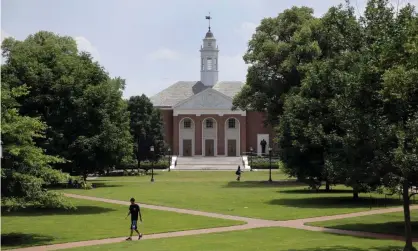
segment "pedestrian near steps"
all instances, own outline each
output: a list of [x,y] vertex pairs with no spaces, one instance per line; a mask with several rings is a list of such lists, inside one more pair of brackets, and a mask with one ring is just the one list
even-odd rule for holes
[[237,175],[237,179],[235,180],[240,181],[241,175],[241,169],[239,165],[238,168],[235,173]]

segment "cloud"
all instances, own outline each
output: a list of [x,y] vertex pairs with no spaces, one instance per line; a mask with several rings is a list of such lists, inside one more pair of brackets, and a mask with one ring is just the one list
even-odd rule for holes
[[148,57],[152,60],[176,60],[180,58],[180,53],[177,52],[173,50],[166,48],[161,48],[157,50],[148,55]]
[[247,41],[251,39],[252,35],[254,34],[256,30],[257,24],[250,22],[243,22],[236,30],[235,28],[235,32],[240,35],[243,39]]
[[78,36],[74,38],[77,44],[78,50],[81,51],[89,52],[94,59],[98,61],[100,61],[100,55],[98,49],[86,38],[82,36]]

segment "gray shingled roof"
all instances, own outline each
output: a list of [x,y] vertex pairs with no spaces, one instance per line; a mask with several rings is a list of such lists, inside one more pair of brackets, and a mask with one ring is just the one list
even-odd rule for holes
[[241,89],[243,87],[244,83],[240,81],[222,81],[220,82],[219,82],[213,86],[213,89],[218,91],[229,97],[233,98]]
[[[203,82],[197,81],[178,81],[169,87],[158,93],[150,98],[150,99],[154,106],[161,107],[171,107],[184,100],[193,96],[206,89],[211,87],[204,86]],[[213,89],[222,93],[227,96],[233,98],[241,89],[244,84],[243,82],[235,81],[222,81],[214,85]]]

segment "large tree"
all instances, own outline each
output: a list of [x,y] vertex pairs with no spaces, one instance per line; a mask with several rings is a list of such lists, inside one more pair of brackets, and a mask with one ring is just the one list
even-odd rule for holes
[[[257,30],[249,44],[249,55],[253,56],[252,65],[248,70],[247,83],[242,91],[234,100],[235,105],[245,109],[267,110],[270,123],[279,123],[277,136],[281,147],[280,152],[287,172],[300,178],[313,180],[314,184],[319,184],[325,180],[344,184],[353,188],[355,199],[360,191],[372,190],[382,187],[400,191],[403,195],[405,221],[406,251],[416,250],[412,244],[409,205],[412,194],[410,188],[418,184],[418,81],[418,49],[418,27],[417,14],[410,4],[396,12],[389,4],[388,0],[369,0],[363,18],[356,19],[353,14],[353,8],[332,8],[320,19],[311,18],[307,21],[289,27],[298,29],[287,43],[283,43],[279,35],[271,36],[275,31],[287,29],[277,17],[277,23],[264,20]],[[286,73],[278,62],[291,62],[293,73],[297,72],[297,80],[290,81]],[[286,17],[287,21],[299,20],[300,15],[295,14]],[[316,53],[304,54],[304,48],[317,48]],[[298,42],[292,53],[287,49],[294,41]],[[294,8],[279,15],[295,13]]]
[[[384,172],[384,185],[394,189],[400,189],[403,196],[405,225],[406,244],[404,250],[408,251],[417,250],[413,246],[410,219],[410,199],[413,194],[410,187],[418,186],[418,64],[418,16],[413,6],[408,5],[396,12],[380,2],[387,3],[386,1],[371,2],[376,6],[369,6],[365,20],[373,24],[370,37],[375,40],[373,50],[381,50],[381,53],[374,54],[373,64],[379,73],[378,80],[382,86],[380,91],[384,104],[384,112],[387,123],[385,131],[389,132],[389,143],[378,161]],[[373,23],[373,16],[384,16],[389,17],[384,22],[388,24],[384,34],[378,28],[382,22]],[[376,34],[380,35],[380,40],[376,39]]]
[[267,122],[273,125],[278,125],[278,115],[282,114],[285,95],[292,87],[300,85],[303,72],[303,66],[311,61],[318,56],[320,52],[318,42],[313,39],[316,35],[318,19],[313,16],[313,10],[306,7],[293,7],[292,9],[286,10],[274,18],[266,18],[262,20],[251,40],[250,40],[247,52],[244,56],[244,61],[251,65],[248,70],[246,84],[241,91],[234,99],[233,103],[235,107],[245,110],[267,111]]
[[[149,98],[144,94],[140,96],[132,96],[128,101],[128,109],[130,113],[130,130],[134,140],[134,153],[136,157],[138,170],[140,167],[141,161],[148,159],[156,159],[165,154],[165,150],[163,136],[163,124],[159,110],[154,108]],[[150,147],[154,145],[154,153],[150,153]]]
[[353,8],[340,6],[332,7],[318,22],[314,38],[319,46],[319,56],[310,62],[300,66],[302,74],[300,87],[296,86],[285,96],[283,114],[280,118],[278,129],[280,152],[287,173],[303,181],[307,182],[310,186],[318,188],[325,180],[327,191],[332,183],[342,182],[334,169],[333,160],[342,143],[339,137],[343,132],[338,123],[334,105],[335,97],[342,94],[349,83],[355,79],[344,72],[353,67],[353,53],[357,54],[361,44],[361,29],[354,15]]
[[80,128],[76,128],[75,135],[78,131],[83,133],[69,146],[70,158],[78,164],[74,166],[86,177],[87,174],[92,172],[106,170],[111,167],[125,163],[130,161],[132,157],[133,145],[132,138],[129,131],[129,114],[126,103],[122,98],[122,91],[125,83],[122,79],[116,78],[100,84],[88,86],[83,94],[76,102],[75,112],[79,115],[76,119],[80,124]]
[[37,118],[33,118],[28,116],[21,116],[18,111],[19,104],[15,99],[28,94],[28,88],[24,85],[17,88],[11,88],[7,82],[2,81],[1,90],[1,118],[2,124],[1,128],[2,150],[1,187],[2,206],[6,207],[9,210],[15,208],[29,206],[33,206],[54,208],[61,207],[67,208],[72,206],[63,199],[60,194],[54,192],[50,192],[44,189],[46,185],[63,182],[69,177],[57,170],[51,168],[51,164],[63,162],[62,159],[54,156],[46,155],[43,150],[35,145],[34,139],[44,137],[44,132],[46,125]]
[[132,147],[128,124],[129,118],[122,100],[121,92],[124,84],[118,79],[112,80],[104,69],[98,63],[93,61],[88,53],[78,51],[74,38],[59,36],[50,32],[42,31],[29,36],[25,40],[19,41],[9,38],[4,40],[2,47],[6,61],[2,68],[2,80],[7,82],[12,88],[20,87],[24,84],[30,88],[30,95],[18,98],[18,102],[22,104],[18,112],[25,116],[38,117],[47,124],[46,137],[36,140],[36,144],[44,149],[48,155],[58,155],[68,160],[62,167],[66,170],[81,171],[85,176],[89,171],[102,169],[115,164],[121,159],[120,154],[128,154],[126,149]]

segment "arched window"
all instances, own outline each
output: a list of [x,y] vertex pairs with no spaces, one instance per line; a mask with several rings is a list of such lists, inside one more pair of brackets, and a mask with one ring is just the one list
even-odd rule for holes
[[234,118],[230,118],[229,120],[228,118],[228,128],[232,128],[231,129],[236,127],[235,119]]
[[186,129],[192,128],[191,127],[191,120],[189,119],[184,119],[183,123],[183,127]]
[[206,119],[206,128],[213,128],[213,120],[211,119]]

